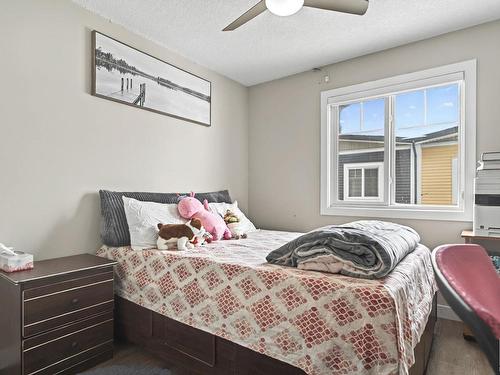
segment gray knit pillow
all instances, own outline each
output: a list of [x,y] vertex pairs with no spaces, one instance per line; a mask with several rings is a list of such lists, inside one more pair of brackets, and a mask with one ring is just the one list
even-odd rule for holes
[[[124,209],[123,204],[122,196],[142,201],[170,204],[177,203],[178,197],[177,193],[159,193],[137,192],[118,192],[103,190],[99,191],[101,207],[101,238],[103,243],[108,246],[118,247],[130,245],[130,236]],[[202,201],[206,198],[208,202],[221,202],[232,203],[228,190],[221,191],[205,193],[196,193],[195,197]]]

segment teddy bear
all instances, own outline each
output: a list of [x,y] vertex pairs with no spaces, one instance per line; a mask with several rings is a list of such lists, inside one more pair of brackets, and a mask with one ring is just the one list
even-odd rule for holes
[[237,215],[232,212],[232,211],[228,209],[225,214],[224,216],[224,220],[227,226],[230,230],[234,238],[237,239],[243,238],[243,239],[247,238],[247,234],[245,233],[239,233],[238,228],[238,224],[240,221]]
[[193,249],[196,244],[201,244],[204,240],[206,232],[199,219],[194,218],[185,224],[166,224],[158,223],[157,227],[159,231],[158,233],[157,248],[160,250],[169,250],[169,244],[177,243],[177,249],[182,251],[190,249]]
[[195,194],[192,193],[188,196],[180,197],[178,204],[178,209],[180,216],[186,219],[191,219],[195,218],[200,220],[202,225],[208,233],[212,235],[214,241],[222,239],[231,239],[232,235],[223,218],[209,211],[208,201],[206,199],[202,204],[199,200],[195,198]]

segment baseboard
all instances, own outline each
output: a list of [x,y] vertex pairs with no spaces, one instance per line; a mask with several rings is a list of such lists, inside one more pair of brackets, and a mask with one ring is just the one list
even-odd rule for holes
[[450,320],[461,321],[461,320],[453,311],[450,306],[439,304],[437,306],[437,314],[438,318]]

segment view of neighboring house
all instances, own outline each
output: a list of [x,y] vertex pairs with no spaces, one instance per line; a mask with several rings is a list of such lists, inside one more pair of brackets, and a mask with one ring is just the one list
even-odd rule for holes
[[[397,139],[397,145],[395,161],[395,203],[408,204],[450,205],[456,204],[456,188],[458,168],[457,162],[458,146],[458,126],[449,129],[428,134],[423,137]],[[379,174],[383,175],[384,161],[384,153],[383,148],[384,140],[382,136],[346,135],[339,138],[339,182],[339,200],[377,200],[383,198],[383,191],[379,187]],[[364,184],[364,196],[362,193]]]
[[[400,204],[453,205],[457,204],[458,185],[457,180],[459,171],[457,159],[459,148],[458,144],[459,130],[459,86],[455,85],[433,87],[411,92],[339,106],[338,169],[338,199],[345,201],[367,201],[378,202],[384,200],[384,171],[386,154],[384,150],[386,122],[388,117],[384,114],[390,100],[394,107],[394,134],[396,147],[394,165],[394,202]],[[439,115],[433,114],[439,107]]]

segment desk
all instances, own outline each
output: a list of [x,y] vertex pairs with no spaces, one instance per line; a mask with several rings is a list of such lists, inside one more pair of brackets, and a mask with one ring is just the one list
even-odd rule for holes
[[479,236],[474,234],[473,230],[464,230],[461,232],[461,236],[464,240],[466,244],[481,244],[486,250],[490,255],[500,255],[500,237]]

